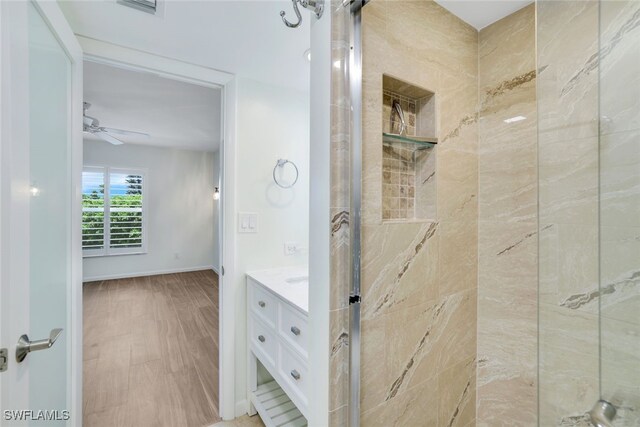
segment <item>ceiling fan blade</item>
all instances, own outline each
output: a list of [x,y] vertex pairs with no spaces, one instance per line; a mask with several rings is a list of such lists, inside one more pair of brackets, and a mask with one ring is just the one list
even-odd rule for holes
[[150,135],[146,133],[133,131],[119,129],[106,127],[101,128],[106,132],[114,134],[128,136],[126,135],[135,136],[139,136],[144,137],[149,139]]
[[108,133],[104,131],[99,131],[94,133],[96,136],[114,145],[120,145],[124,144],[124,142],[112,136]]

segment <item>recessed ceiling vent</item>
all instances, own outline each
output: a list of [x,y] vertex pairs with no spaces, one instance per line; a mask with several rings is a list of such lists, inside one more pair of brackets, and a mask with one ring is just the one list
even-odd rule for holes
[[155,14],[158,10],[158,4],[159,0],[117,0],[118,3],[126,6],[134,8],[138,10],[153,14]]

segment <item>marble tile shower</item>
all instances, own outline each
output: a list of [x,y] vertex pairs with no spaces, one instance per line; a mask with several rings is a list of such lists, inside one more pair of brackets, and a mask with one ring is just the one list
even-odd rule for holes
[[[537,424],[537,202],[536,107],[535,8],[532,4],[479,31],[479,201],[478,244],[479,254],[478,277],[478,358],[477,426],[517,425],[532,426]],[[510,121],[515,117],[523,118],[517,121]]]
[[[361,407],[361,426],[467,425],[475,421],[476,343],[476,310],[477,126],[475,118],[477,101],[477,32],[434,2],[428,1],[401,2],[373,0],[363,8],[363,115],[362,284]],[[390,124],[384,88],[386,75],[435,94],[437,113],[431,136],[439,137],[437,148],[430,156],[437,164],[433,177],[434,210],[421,216],[415,210],[410,221],[388,221],[384,186],[390,178],[389,162],[396,159],[403,172],[413,170],[414,185],[418,186],[419,155],[413,161],[413,149],[396,145],[393,152],[383,145],[383,134]]]
[[[640,144],[640,5],[639,1],[540,0],[477,32],[431,0],[403,1],[371,0],[363,10],[362,291],[360,415],[362,426],[590,426],[588,412],[599,398],[606,398],[619,408],[615,426],[637,426],[640,403],[640,272],[640,222]],[[349,363],[349,177],[349,104],[347,70],[334,68],[332,96],[332,223],[331,392],[330,425],[347,426]],[[409,145],[384,145],[382,132],[398,133],[391,112],[393,98],[399,100],[406,112],[417,112],[409,121],[408,135],[418,135],[420,103],[385,86],[387,76],[424,88],[435,95],[432,135],[438,137],[437,149],[420,158]],[[349,15],[342,2],[333,2],[333,60],[345,61],[349,50]],[[420,202],[421,170],[428,170],[433,199]],[[427,169],[419,162],[434,162]]]

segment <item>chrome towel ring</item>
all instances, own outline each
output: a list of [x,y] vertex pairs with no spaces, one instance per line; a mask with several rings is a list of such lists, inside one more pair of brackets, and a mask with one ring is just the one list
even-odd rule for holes
[[[291,161],[287,159],[278,159],[272,173],[274,181],[279,187],[287,189],[293,187],[296,183],[299,177],[299,171],[297,166]],[[276,172],[277,168],[284,168],[287,163],[293,166],[295,170],[295,178],[291,184],[285,185],[279,182],[276,176]]]

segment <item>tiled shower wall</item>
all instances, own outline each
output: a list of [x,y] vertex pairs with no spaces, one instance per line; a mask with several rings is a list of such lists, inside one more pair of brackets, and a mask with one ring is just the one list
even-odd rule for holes
[[[477,236],[477,31],[431,1],[389,1],[373,0],[363,8],[363,138],[362,277],[361,426],[464,426],[473,424],[475,419],[475,395]],[[382,105],[383,73],[435,93],[437,98],[439,142],[435,155],[437,159],[437,211],[427,220],[383,222],[382,186],[384,169],[382,144],[383,120]]]
[[[363,228],[362,425],[586,426],[585,413],[599,397],[598,340],[599,273],[604,283],[602,389],[623,404],[638,407],[632,386],[638,383],[637,336],[637,284],[638,223],[622,223],[620,214],[639,210],[634,181],[614,171],[632,172],[640,164],[637,143],[638,124],[635,86],[628,85],[625,98],[602,99],[600,107],[614,119],[613,129],[603,128],[600,146],[601,177],[598,170],[598,62],[598,3],[590,0],[538,1],[478,33],[431,1],[396,2],[373,0],[363,11],[364,67]],[[381,122],[382,72],[436,92],[439,97],[437,211],[432,221],[383,223]],[[346,425],[348,380],[348,198],[349,118],[346,73],[334,68],[332,124],[333,168],[332,278],[331,425]],[[623,53],[638,45],[624,43],[638,36],[638,2],[604,2],[604,45],[612,52],[607,61],[609,93],[626,93],[617,86],[638,77],[637,63],[625,63]],[[348,12],[334,3],[334,60],[344,60],[348,53]],[[598,178],[607,186],[602,189],[603,228],[598,232]],[[604,268],[599,271],[598,234],[604,236],[602,247]],[[519,115],[526,119],[509,123],[503,122]],[[539,267],[539,308],[536,300]],[[538,331],[540,361],[536,360]],[[540,396],[538,418],[536,390]]]
[[[501,425],[536,426],[537,419],[537,195],[535,6],[532,4],[481,30],[479,34],[479,201],[478,243],[479,253],[478,306],[478,355],[477,426],[491,427]],[[517,116],[522,117],[520,121],[504,122]]]

